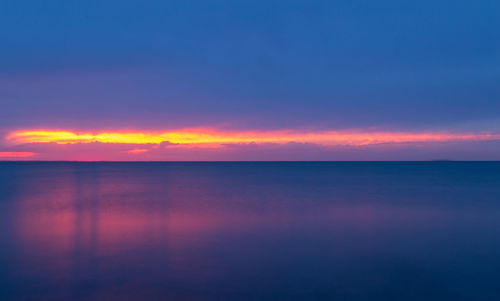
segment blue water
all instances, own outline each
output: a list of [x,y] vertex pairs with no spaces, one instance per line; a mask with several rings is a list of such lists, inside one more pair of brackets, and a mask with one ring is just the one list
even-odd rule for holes
[[26,163],[2,162],[0,166],[0,300],[359,300],[500,300],[500,163],[484,162],[340,163]]

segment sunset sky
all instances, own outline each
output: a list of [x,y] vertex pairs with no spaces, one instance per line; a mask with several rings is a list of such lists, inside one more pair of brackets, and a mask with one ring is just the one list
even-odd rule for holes
[[0,3],[0,160],[371,160],[500,160],[500,1],[358,1],[235,0],[149,1],[59,1],[7,0]]

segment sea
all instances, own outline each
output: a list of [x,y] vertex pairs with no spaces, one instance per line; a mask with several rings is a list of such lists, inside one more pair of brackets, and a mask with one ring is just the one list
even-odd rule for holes
[[121,300],[368,300],[372,301],[403,300],[500,300],[500,162],[437,162],[0,162],[0,300]]

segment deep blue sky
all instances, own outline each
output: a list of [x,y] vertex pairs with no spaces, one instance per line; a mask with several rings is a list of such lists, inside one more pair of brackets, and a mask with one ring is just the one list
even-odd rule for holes
[[355,1],[285,1],[281,0],[223,1],[40,1],[4,0],[0,3],[0,128],[60,127],[79,128],[166,128],[204,125],[237,128],[297,128],[301,127],[334,129],[375,127],[392,130],[415,130],[428,129],[497,131],[500,124],[500,1]]

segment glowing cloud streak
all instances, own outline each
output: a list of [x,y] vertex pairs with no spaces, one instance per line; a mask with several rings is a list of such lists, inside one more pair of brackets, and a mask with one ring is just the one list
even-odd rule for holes
[[[49,143],[66,144],[89,143],[142,144],[160,144],[164,142],[183,145],[200,145],[205,146],[210,145],[260,143],[271,143],[284,144],[293,142],[302,143],[313,143],[323,145],[336,145],[359,146],[374,144],[389,143],[443,142],[450,141],[469,141],[496,140],[500,139],[500,134],[484,133],[464,133],[428,132],[419,133],[403,132],[376,132],[344,131],[320,131],[310,132],[286,130],[282,131],[223,131],[212,129],[184,129],[175,131],[161,132],[119,132],[86,133],[67,131],[37,130],[16,131],[7,136],[8,140],[15,143]],[[144,152],[142,149],[130,150],[130,154]]]
[[0,158],[24,158],[31,157],[37,155],[38,155],[38,153],[30,152],[0,152]]
[[137,149],[132,149],[127,151],[128,154],[140,154],[150,151],[149,149],[143,149],[135,148]]

